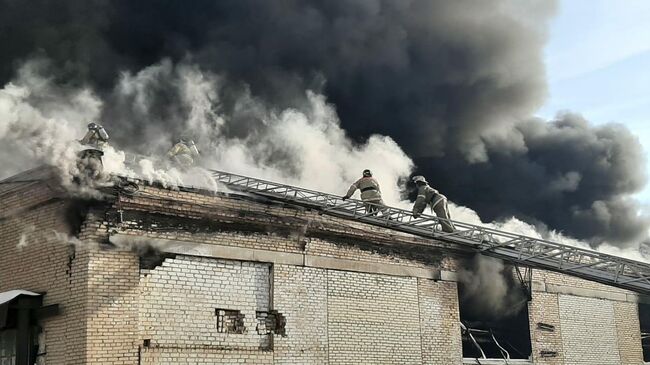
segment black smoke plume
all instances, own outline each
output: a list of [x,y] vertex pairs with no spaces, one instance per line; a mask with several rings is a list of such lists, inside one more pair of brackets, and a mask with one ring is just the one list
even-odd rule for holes
[[[474,208],[485,221],[513,216],[593,242],[637,243],[647,237],[647,218],[638,216],[638,204],[628,197],[645,185],[644,157],[639,142],[622,125],[595,127],[575,114],[563,114],[550,123],[530,117],[543,104],[546,88],[542,57],[546,23],[555,11],[553,2],[412,0],[324,1],[293,0],[273,1],[234,0],[230,1],[44,1],[0,0],[0,80],[3,84],[12,79],[20,65],[35,57],[51,60],[50,77],[62,87],[90,86],[104,99],[103,118],[119,146],[135,149],[147,147],[142,142],[151,131],[179,129],[174,118],[191,112],[175,104],[174,86],[160,81],[147,93],[155,106],[153,115],[139,115],[133,103],[113,91],[121,78],[161,62],[190,64],[223,77],[219,96],[223,115],[237,114],[220,128],[225,135],[239,137],[256,134],[265,125],[252,115],[238,111],[234,96],[244,93],[278,109],[289,107],[302,108],[309,89],[322,94],[335,106],[344,129],[358,142],[375,133],[391,136],[414,160],[420,172],[453,201]],[[287,154],[268,154],[275,164]]]

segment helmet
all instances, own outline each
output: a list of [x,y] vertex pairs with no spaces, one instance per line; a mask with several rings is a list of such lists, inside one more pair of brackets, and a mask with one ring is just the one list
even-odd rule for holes
[[412,181],[416,183],[427,183],[426,178],[425,180],[424,176],[419,175],[412,177]]
[[366,177],[370,177],[372,176],[372,172],[368,169],[364,169],[366,170],[363,170],[363,176]]
[[91,122],[87,126],[89,130],[95,130],[99,128],[99,125],[95,124],[97,123]]
[[191,141],[193,142],[192,136],[188,133],[183,133],[179,136],[178,141],[181,143],[187,144]]

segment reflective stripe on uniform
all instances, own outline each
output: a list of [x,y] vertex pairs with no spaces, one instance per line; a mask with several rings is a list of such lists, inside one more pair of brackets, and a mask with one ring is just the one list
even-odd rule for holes
[[434,209],[440,202],[444,201],[445,197],[443,196],[439,196],[437,200],[432,200],[432,204],[431,209]]

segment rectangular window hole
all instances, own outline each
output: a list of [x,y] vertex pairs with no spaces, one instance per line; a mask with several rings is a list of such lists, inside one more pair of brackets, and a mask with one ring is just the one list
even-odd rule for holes
[[557,357],[558,355],[559,354],[555,351],[542,350],[541,352],[540,350],[540,356],[543,358]]
[[215,315],[217,318],[217,332],[220,333],[242,334],[246,333],[246,330],[244,322],[245,315],[238,310],[215,308]]
[[278,334],[282,336],[286,336],[286,319],[281,313],[276,310],[269,311],[256,311],[256,320],[257,318],[256,332],[260,335]]
[[[518,279],[512,266],[492,260],[485,260],[476,258],[463,263],[464,270],[468,272],[467,278],[458,282],[459,311],[461,324],[462,354],[463,358],[476,359],[530,359],[532,352],[528,306],[528,299]],[[507,289],[497,297],[490,289],[490,282],[497,282]],[[483,281],[480,285],[472,285],[479,279]],[[489,278],[484,277],[484,271],[489,274]],[[488,301],[493,305],[485,305]]]

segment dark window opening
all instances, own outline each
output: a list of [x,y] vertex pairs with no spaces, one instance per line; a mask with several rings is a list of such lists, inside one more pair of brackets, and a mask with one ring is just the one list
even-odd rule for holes
[[246,333],[246,329],[244,323],[245,315],[238,310],[223,309],[217,308],[215,310],[215,315],[217,318],[217,332],[222,333],[241,334]]
[[259,335],[268,335],[274,333],[282,336],[286,336],[286,318],[279,312],[275,310],[270,311],[257,311],[256,316],[257,320],[256,331]]
[[642,303],[638,303],[638,310],[640,326],[641,336],[641,341],[643,352],[643,358],[644,362],[650,362],[650,304]]
[[42,300],[42,296],[33,294],[19,294],[10,300],[0,304],[0,364],[6,364],[25,365],[34,364],[39,356],[45,355],[44,348],[44,344],[41,337],[42,333],[42,329],[39,324],[39,320],[58,314],[58,305],[41,306]]
[[530,334],[528,308],[528,297],[522,287],[511,274],[511,267],[506,266],[501,273],[505,285],[508,289],[501,293],[499,297],[495,297],[495,292],[488,289],[489,285],[477,286],[472,283],[466,285],[461,282],[458,283],[462,345],[462,353],[464,358],[480,359],[530,359],[532,350]]
[[16,360],[16,329],[7,329],[0,331],[0,364],[14,364]]

